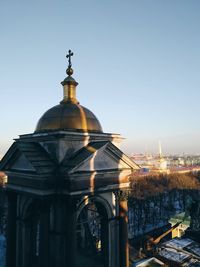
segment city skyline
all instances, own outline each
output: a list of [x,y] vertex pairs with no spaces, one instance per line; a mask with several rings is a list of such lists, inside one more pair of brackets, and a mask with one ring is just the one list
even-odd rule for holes
[[67,65],[66,54],[69,48],[75,53],[71,63],[74,70],[74,77],[79,84],[77,88],[77,97],[81,104],[93,111],[101,123],[104,131],[122,134],[126,139],[122,148],[128,154],[148,151],[153,152],[158,151],[158,141],[161,140],[163,153],[200,153],[200,128],[197,118],[200,113],[200,106],[198,102],[200,95],[199,87],[200,81],[199,71],[200,59],[199,47],[200,43],[200,38],[198,34],[200,23],[199,13],[200,7],[200,2],[196,0],[188,1],[184,0],[168,1],[148,0],[136,1],[100,1],[76,1],[72,3],[68,1],[48,1],[44,0],[31,3],[23,1],[17,2],[0,1],[1,42],[0,49],[1,63],[0,67],[1,75],[0,87],[1,93],[1,108],[0,157],[4,154],[11,144],[13,138],[17,138],[21,134],[33,132],[39,119],[46,110],[59,103],[62,98],[62,87],[60,83],[66,76],[65,72]]

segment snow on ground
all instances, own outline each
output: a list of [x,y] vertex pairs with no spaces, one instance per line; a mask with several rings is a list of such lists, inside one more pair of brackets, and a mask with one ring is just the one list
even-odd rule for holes
[[6,243],[5,237],[4,235],[0,235],[0,267],[5,267],[5,257]]

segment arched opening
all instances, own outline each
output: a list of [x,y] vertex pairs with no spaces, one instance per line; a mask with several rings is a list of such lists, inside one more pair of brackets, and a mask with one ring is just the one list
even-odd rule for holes
[[76,267],[86,266],[95,267],[108,267],[109,257],[108,251],[109,241],[108,219],[108,215],[106,210],[104,206],[99,202],[92,199],[83,207],[79,213],[76,224],[77,253]]

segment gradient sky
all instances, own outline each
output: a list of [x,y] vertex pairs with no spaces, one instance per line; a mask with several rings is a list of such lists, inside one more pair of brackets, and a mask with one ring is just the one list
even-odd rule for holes
[[0,0],[0,94],[1,100],[0,125],[0,155],[3,155],[18,135],[33,132],[40,116],[49,108],[59,103],[62,98],[62,87],[60,83],[66,76],[65,71],[67,66],[66,53],[70,47],[74,53],[72,61],[74,72],[74,77],[79,83],[77,90],[77,97],[81,104],[94,112],[100,121],[105,132],[121,133],[126,139],[122,148],[127,153],[134,153],[147,151],[154,152],[158,150],[158,140],[161,140],[163,153],[200,153],[200,74],[200,0],[129,0],[125,1],[111,0],[81,0],[77,1],[57,0],[17,0]]

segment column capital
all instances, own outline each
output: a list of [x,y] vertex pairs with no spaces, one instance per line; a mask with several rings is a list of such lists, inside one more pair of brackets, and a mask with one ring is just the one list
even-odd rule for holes
[[125,201],[127,201],[129,196],[129,189],[124,189],[126,190],[119,190],[115,192],[114,193],[116,200],[123,201],[127,200]]

